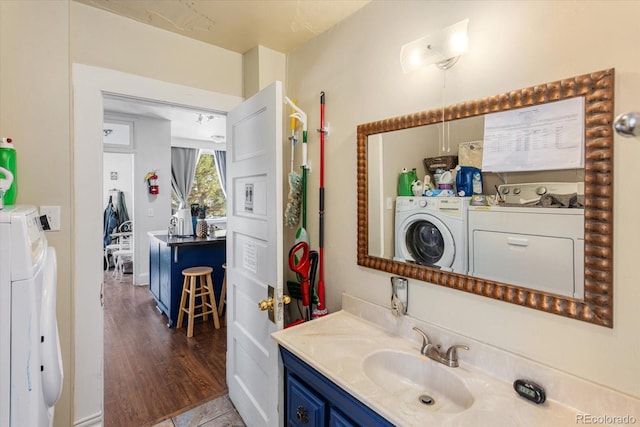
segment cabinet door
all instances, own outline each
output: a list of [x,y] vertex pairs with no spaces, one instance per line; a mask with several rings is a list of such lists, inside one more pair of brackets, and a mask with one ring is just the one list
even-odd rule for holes
[[158,307],[168,316],[168,326],[173,327],[174,319],[172,322],[172,316],[170,311],[171,303],[171,293],[172,275],[171,258],[172,248],[163,243],[160,245],[159,266],[160,264],[159,284],[159,298]]
[[325,402],[292,375],[287,375],[287,425],[291,427],[325,427],[325,422],[326,406]]
[[524,286],[543,291],[570,297],[574,297],[575,272],[574,266],[575,249],[573,239],[562,237],[491,231],[475,230],[473,234],[474,243],[473,252],[473,264],[470,268],[475,276]]
[[[393,427],[393,425],[381,416],[332,382],[310,366],[287,350],[281,347],[281,354],[285,372],[286,385],[285,390],[287,426],[367,426]],[[318,407],[320,404],[324,405],[321,411],[313,412],[308,409]],[[319,402],[314,405],[306,404],[308,401]],[[293,399],[291,397],[292,393],[297,393],[297,397]],[[329,407],[331,407],[331,415],[329,415]],[[348,418],[343,414],[348,414]]]
[[160,300],[159,290],[160,292],[160,278],[159,280],[160,273],[159,242],[153,237],[149,239],[149,279],[150,291],[156,300]]
[[329,427],[357,427],[358,425],[354,423],[339,411],[335,408],[332,407],[330,410],[329,421]]

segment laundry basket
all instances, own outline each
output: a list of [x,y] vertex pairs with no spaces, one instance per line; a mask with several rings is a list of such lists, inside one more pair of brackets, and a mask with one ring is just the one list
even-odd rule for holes
[[450,170],[455,168],[458,164],[458,156],[452,155],[447,156],[443,156],[427,158],[424,158],[423,162],[426,172],[433,178],[434,174],[437,169]]

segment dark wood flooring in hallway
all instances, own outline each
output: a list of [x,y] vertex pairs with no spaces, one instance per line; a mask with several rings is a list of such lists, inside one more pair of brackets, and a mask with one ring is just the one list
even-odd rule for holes
[[223,395],[228,392],[225,378],[226,328],[215,329],[212,321],[195,323],[193,338],[186,338],[186,329],[167,328],[167,318],[159,312],[147,286],[132,286],[132,275],[124,275],[123,282],[112,279],[110,270],[104,276],[104,427],[137,427],[150,426]]

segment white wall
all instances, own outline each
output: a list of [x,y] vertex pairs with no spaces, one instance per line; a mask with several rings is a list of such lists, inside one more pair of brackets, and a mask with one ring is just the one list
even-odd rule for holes
[[75,62],[112,69],[165,81],[236,96],[242,96],[243,86],[242,74],[243,64],[242,55],[222,48],[210,45],[107,12],[98,8],[88,6],[75,2],[71,2],[72,22],[73,57]]
[[[573,2],[430,1],[400,2],[375,1],[338,26],[314,39],[289,55],[287,95],[295,98],[310,117],[309,129],[316,129],[319,119],[319,93],[326,92],[326,120],[330,123],[331,133],[326,143],[325,246],[325,277],[330,311],[339,310],[341,292],[346,292],[386,307],[390,297],[389,274],[356,266],[356,128],[358,124],[439,107],[442,101],[442,71],[432,66],[411,74],[403,74],[399,62],[399,51],[403,44],[469,17],[469,50],[447,74],[447,103],[457,103],[612,67],[616,68],[615,113],[638,110],[640,97],[640,63],[637,55],[629,52],[629,42],[640,39],[636,16],[640,15],[640,3],[615,1]],[[640,143],[615,136],[615,201],[614,328],[610,329],[418,281],[410,280],[410,315],[640,398],[640,334],[636,331],[640,322],[637,256],[640,251],[640,222],[637,217],[640,201],[635,195],[637,160],[640,156]],[[318,165],[318,138],[310,132],[309,151],[313,165]],[[318,230],[317,216],[309,217],[308,227],[315,245]],[[318,176],[313,174],[310,179],[309,195],[317,194]],[[309,197],[308,212],[317,212],[317,197]]]
[[[103,156],[103,204],[106,208],[112,190],[116,189],[123,192],[128,213],[132,216],[134,208],[133,181],[133,154],[123,153],[115,153],[105,152]],[[112,179],[112,173],[116,174],[117,179]],[[113,202],[116,203],[115,197]]]
[[[135,239],[135,263],[136,267],[134,284],[140,284],[149,283],[149,242],[148,231],[161,230],[167,229],[171,215],[171,122],[167,120],[157,119],[146,117],[137,117],[135,121],[136,129],[136,152],[134,169],[135,173],[133,183],[136,196],[134,225]],[[154,195],[149,194],[144,176],[155,169],[158,176],[159,194]]]
[[56,248],[58,263],[57,317],[60,334],[64,379],[62,395],[56,407],[55,422],[56,427],[69,427],[72,423],[72,395],[74,375],[73,362],[72,305],[73,298],[72,273],[73,199],[70,119],[70,45],[69,41],[70,3],[65,1],[34,0],[27,2],[19,0],[1,0],[0,5],[0,136],[13,137],[18,156],[18,173],[19,189],[17,202],[21,204],[44,205],[57,205],[61,207],[61,231],[47,233],[48,243]]
[[243,57],[244,61],[244,74],[243,78],[244,86],[244,96],[246,100],[275,81],[284,81],[286,72],[285,67],[285,54],[268,48],[264,46],[259,45],[244,53]]

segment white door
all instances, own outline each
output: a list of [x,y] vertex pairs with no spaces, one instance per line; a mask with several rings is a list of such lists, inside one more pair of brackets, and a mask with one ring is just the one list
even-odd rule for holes
[[[282,328],[283,247],[282,142],[282,82],[275,82],[229,113],[227,123],[227,285],[228,289],[227,369],[227,382],[231,399],[246,424],[251,427],[283,425],[282,402],[282,383],[277,346],[269,335]],[[267,299],[269,285],[275,288],[275,322],[269,321],[267,312],[258,310],[258,302]]]

